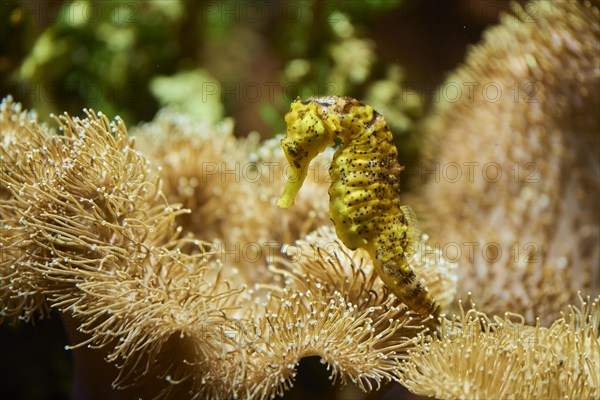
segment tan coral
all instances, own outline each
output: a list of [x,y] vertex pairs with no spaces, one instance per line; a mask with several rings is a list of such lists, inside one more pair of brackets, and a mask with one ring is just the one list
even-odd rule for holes
[[[129,392],[112,392],[107,382],[90,378],[94,385],[83,388],[93,395],[162,398],[262,398],[282,393],[292,385],[296,367],[303,356],[320,355],[336,380],[355,383],[365,391],[396,378],[397,362],[434,321],[419,318],[389,294],[362,253],[352,253],[337,241],[330,226],[294,246],[305,251],[298,259],[272,260],[270,284],[256,284],[247,290],[224,279],[237,264],[223,261],[212,245],[191,236],[180,238],[181,231],[174,222],[187,211],[165,200],[160,171],[137,150],[122,120],[110,121],[103,115],[87,112],[86,118],[72,118],[65,114],[58,119],[61,135],[52,134],[7,98],[0,108],[2,135],[2,185],[0,242],[7,255],[0,262],[0,298],[3,320],[29,319],[51,307],[61,310],[70,328],[84,336],[71,346],[76,352],[100,348],[109,363],[118,367],[119,374],[113,384],[120,389],[132,385]],[[445,291],[439,297],[451,299],[453,291],[449,264],[437,269],[435,253],[413,260],[429,270],[432,286]],[[76,370],[94,374],[94,364],[77,365]],[[329,250],[319,247],[328,242],[338,246]]]
[[[37,311],[44,313],[50,305],[77,321],[79,331],[87,335],[87,341],[77,344],[108,348],[108,360],[120,365],[121,373],[114,384],[123,385],[152,371],[152,376],[176,379],[196,373],[203,375],[204,368],[191,368],[200,365],[227,365],[219,360],[231,345],[225,340],[208,340],[197,333],[218,330],[233,323],[223,312],[235,305],[239,289],[233,289],[216,274],[209,245],[199,240],[177,239],[178,231],[173,223],[176,216],[185,211],[166,202],[160,191],[160,179],[155,170],[135,148],[122,121],[109,122],[105,116],[88,113],[85,119],[59,117],[61,136],[52,134],[22,113],[19,106],[6,99],[1,105],[2,143],[1,186],[6,195],[0,201],[2,258],[0,262],[0,295],[2,320],[30,319]],[[176,337],[180,338],[176,346],[187,349],[185,364],[182,358],[171,363],[155,362],[157,356]],[[196,248],[194,254],[183,254],[179,248],[190,245]],[[226,374],[212,374],[217,383],[226,378]]]
[[500,314],[507,310],[522,313],[530,321],[539,315],[544,323],[550,323],[566,305],[575,302],[578,289],[593,294],[600,290],[600,210],[597,203],[600,193],[600,123],[596,114],[600,106],[600,58],[599,54],[600,28],[598,8],[586,2],[532,2],[525,8],[516,7],[514,14],[503,16],[501,24],[485,32],[483,42],[470,51],[465,63],[448,80],[438,94],[440,101],[423,130],[427,136],[428,152],[418,174],[426,183],[410,201],[431,237],[447,258],[459,263],[461,298],[470,290],[481,311]]
[[439,340],[423,342],[416,350],[410,351],[410,357],[401,364],[401,382],[414,393],[444,399],[473,398],[512,398],[545,399],[565,398],[574,399],[595,399],[600,395],[600,339],[599,334],[600,310],[599,297],[591,303],[589,297],[580,308],[571,307],[566,315],[554,322],[550,328],[540,327],[539,322],[534,326],[525,325],[523,316],[507,313],[504,318],[496,317],[492,320],[484,313],[472,309],[466,313],[461,309],[460,321],[444,319]]
[[[354,251],[347,249],[337,237],[333,227],[329,226],[320,228],[295,244],[287,246],[283,249],[286,262],[294,273],[292,275],[297,286],[304,289],[303,280],[319,278],[320,282],[328,287],[329,291],[339,290],[353,303],[363,308],[374,306],[383,302],[389,297],[391,293],[382,280],[378,279],[369,256],[364,250],[360,249]],[[415,246],[415,251],[408,259],[409,263],[416,271],[435,297],[443,308],[449,305],[454,299],[456,292],[456,265],[445,260],[440,252],[430,247],[426,241],[419,241]],[[342,287],[338,287],[339,282],[344,282]]]
[[[318,355],[332,372],[332,381],[352,381],[366,392],[396,378],[397,362],[406,357],[407,350],[413,348],[418,336],[435,326],[435,322],[411,311],[389,292],[374,270],[368,254],[362,250],[352,251],[346,248],[336,236],[333,227],[323,227],[284,249],[284,257],[277,258],[271,269],[285,278],[285,288],[273,288],[263,310],[264,314],[254,319],[257,323],[257,331],[265,338],[256,349],[253,360],[271,358],[252,370],[260,376],[254,382],[284,378],[281,382],[256,388],[260,398],[283,393],[283,389],[290,386],[297,364],[302,357]],[[425,268],[421,272],[425,282],[432,285],[432,293],[441,299],[452,300],[455,288],[450,277],[455,266],[437,258],[438,254],[428,249],[429,254],[420,251],[413,258]],[[269,376],[264,373],[265,364],[277,370],[275,375]]]
[[238,265],[237,272],[230,277],[241,283],[263,282],[269,280],[271,275],[267,270],[267,258],[278,252],[283,244],[293,242],[317,227],[329,223],[328,211],[328,165],[325,157],[319,157],[312,166],[307,184],[312,187],[299,198],[298,207],[291,212],[284,212],[273,206],[276,197],[285,184],[287,163],[279,147],[279,139],[273,139],[260,144],[254,134],[245,139],[236,139],[233,135],[233,126],[230,120],[223,121],[220,125],[195,124],[183,116],[164,113],[158,116],[156,120],[135,130],[144,153],[161,166],[165,182],[165,192],[169,201],[182,204],[193,212],[181,220],[184,227],[207,240],[216,241],[220,257],[223,262]]

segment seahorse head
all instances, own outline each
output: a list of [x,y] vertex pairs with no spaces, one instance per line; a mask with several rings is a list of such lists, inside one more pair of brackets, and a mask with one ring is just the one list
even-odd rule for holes
[[290,111],[286,114],[285,119],[287,126],[286,137],[280,141],[289,165],[289,170],[286,185],[283,193],[277,201],[278,206],[284,208],[291,207],[294,203],[295,198],[307,175],[310,162],[328,147],[333,145],[336,135],[341,129],[338,115],[330,109],[333,103],[327,103],[328,98],[310,98],[304,102],[298,99],[292,103]]

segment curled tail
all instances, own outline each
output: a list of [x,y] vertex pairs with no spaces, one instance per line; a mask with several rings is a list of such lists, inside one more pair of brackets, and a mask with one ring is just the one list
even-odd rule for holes
[[440,311],[440,307],[417,276],[408,261],[407,257],[415,253],[420,240],[420,232],[417,227],[417,221],[412,208],[405,206],[398,206],[398,213],[390,213],[379,219],[379,227],[378,234],[371,240],[367,249],[373,261],[376,270],[379,276],[389,289],[411,309],[423,315],[431,315],[438,318]]
[[422,315],[431,315],[438,318],[440,311],[440,306],[433,298],[427,289],[417,277],[412,269],[409,265],[405,254],[399,252],[390,257],[388,254],[376,254],[372,256],[375,268],[379,276],[389,289],[410,308]]

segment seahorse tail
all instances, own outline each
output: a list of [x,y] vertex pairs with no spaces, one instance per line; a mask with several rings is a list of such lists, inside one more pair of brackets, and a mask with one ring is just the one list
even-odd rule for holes
[[375,258],[375,267],[380,277],[392,292],[410,308],[420,314],[425,316],[430,315],[436,318],[440,315],[440,305],[436,302],[427,289],[417,277],[414,272],[408,264],[406,257],[402,254],[383,262]]

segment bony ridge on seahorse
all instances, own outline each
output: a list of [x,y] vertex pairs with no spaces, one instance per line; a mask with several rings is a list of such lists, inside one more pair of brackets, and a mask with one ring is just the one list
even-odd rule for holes
[[397,150],[393,142],[393,136],[382,115],[369,106],[349,97],[314,97],[305,101],[295,100],[286,116],[287,132],[281,144],[290,166],[288,178],[283,194],[277,201],[277,205],[284,208],[291,207],[306,177],[311,160],[334,143],[336,138],[341,139],[341,143],[334,155],[329,171],[332,183],[329,189],[330,201],[330,215],[339,238],[350,249],[363,248],[367,250],[381,279],[407,306],[425,316],[438,316],[440,308],[408,264],[406,254],[418,238],[418,231],[415,226],[416,221],[411,209],[399,204],[399,175],[402,168],[397,160]]

